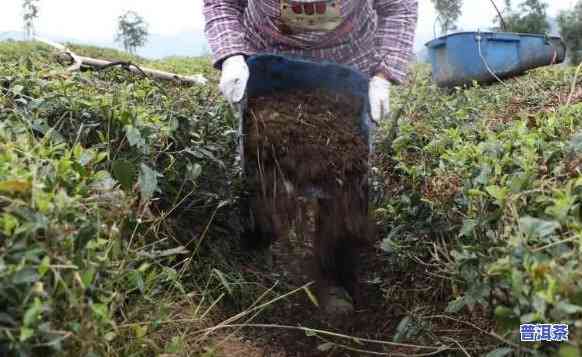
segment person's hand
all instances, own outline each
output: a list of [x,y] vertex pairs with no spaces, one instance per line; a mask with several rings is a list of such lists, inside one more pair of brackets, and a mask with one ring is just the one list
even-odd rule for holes
[[241,55],[237,55],[226,58],[222,65],[222,71],[219,86],[219,88],[226,100],[232,104],[240,102],[244,96],[249,76],[249,69],[246,63],[245,58]]
[[370,80],[369,87],[369,99],[370,103],[372,120],[377,124],[383,119],[388,117],[390,110],[390,82],[381,76],[377,75]]

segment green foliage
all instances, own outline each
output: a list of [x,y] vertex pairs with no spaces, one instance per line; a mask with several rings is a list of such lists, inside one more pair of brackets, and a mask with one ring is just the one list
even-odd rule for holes
[[456,23],[461,14],[463,2],[462,0],[431,0],[437,12],[438,16],[438,20],[440,24],[441,28],[441,32],[444,34],[451,30],[456,29]]
[[566,42],[569,53],[569,58],[571,63],[576,65],[582,62],[582,1],[578,1],[572,10],[565,10],[561,11],[558,17],[558,22],[562,38]]
[[35,42],[7,41],[0,44],[1,51],[0,52],[0,62],[5,63],[12,63],[13,65],[17,64],[31,68],[36,61],[45,60],[50,57],[53,52],[51,48],[43,43]]
[[[211,238],[232,236],[234,222],[232,202],[236,200],[235,121],[216,89],[217,75],[206,58],[172,58],[162,61],[131,60],[152,67],[184,74],[205,73],[211,80],[211,86],[189,87],[154,83],[116,68],[100,72],[66,73],[59,64],[47,64],[52,50],[35,43],[1,43],[0,48],[0,346],[20,355],[150,355],[190,353],[183,329],[165,329],[189,310],[206,314],[207,306],[171,311],[175,306],[198,298],[209,305],[220,298],[237,306],[251,305],[250,285],[231,263],[237,257],[220,252],[232,240]],[[382,141],[376,148],[382,160],[374,169],[373,186],[377,219],[387,233],[381,248],[395,256],[425,253],[409,244],[413,239],[431,247],[431,269],[445,280],[453,293],[446,313],[456,314],[482,305],[496,320],[496,333],[517,343],[519,322],[562,322],[570,324],[571,339],[580,345],[582,318],[581,202],[582,198],[582,96],[571,90],[574,68],[541,69],[502,85],[443,91],[431,83],[426,67],[416,67],[412,92],[394,89],[394,107],[404,106],[404,114],[392,150]],[[415,320],[403,319],[397,327],[395,339],[413,338],[424,326]],[[118,59],[119,52],[79,46],[75,52]],[[541,354],[558,354],[556,345],[527,345]],[[575,342],[558,350],[565,357],[579,353]],[[500,346],[490,356],[510,355],[509,346]],[[381,140],[390,128],[384,126],[379,133]]]
[[[510,0],[506,0],[506,8],[507,14],[504,18],[507,32],[526,33],[543,34],[549,31],[550,25],[547,19],[547,11],[548,5],[545,1],[539,0],[525,0],[519,5],[518,10],[512,9]],[[495,20],[499,22],[499,18]]]
[[[220,281],[209,285],[206,281],[221,264],[219,259],[207,257],[198,248],[194,261],[180,257],[193,249],[192,236],[201,233],[212,218],[213,225],[204,233],[209,236],[231,230],[228,204],[233,196],[231,185],[234,181],[234,121],[220,95],[211,87],[182,87],[169,84],[155,85],[150,81],[115,68],[102,72],[66,73],[61,65],[51,62],[50,49],[34,43],[0,43],[0,350],[24,356],[55,353],[80,356],[103,355],[161,354],[166,347],[152,342],[164,325],[153,322],[168,319],[168,310],[158,305],[160,301],[174,301],[184,294],[185,288],[202,280],[207,287],[221,289]],[[183,66],[174,59],[166,63],[159,61],[150,64],[162,69],[180,67],[184,71],[211,67],[205,59],[183,59]],[[109,53],[105,50],[75,46],[79,53]]]
[[[422,69],[418,71],[411,97],[394,94],[395,106],[405,105],[405,115],[388,161],[385,181],[391,184],[383,190],[392,193],[378,206],[378,214],[388,231],[384,246],[394,254],[394,247],[406,246],[411,236],[433,238],[436,245],[444,238],[448,243],[430,267],[451,279],[453,290],[461,293],[452,297],[448,312],[452,313],[481,306],[495,313],[499,333],[519,344],[519,322],[561,322],[569,324],[571,341],[582,342],[580,327],[582,323],[582,263],[581,246],[582,218],[580,207],[582,200],[581,150],[582,104],[578,96],[568,100],[575,71],[551,68],[536,71],[502,85],[455,90],[448,94],[436,88]],[[548,344],[531,346],[551,354],[555,352],[555,346]],[[412,254],[408,251],[396,254]]]
[[122,43],[125,50],[131,54],[135,54],[137,49],[145,44],[149,35],[148,30],[148,26],[143,17],[142,17],[134,11],[127,11],[118,17],[118,26],[116,38],[116,41]]

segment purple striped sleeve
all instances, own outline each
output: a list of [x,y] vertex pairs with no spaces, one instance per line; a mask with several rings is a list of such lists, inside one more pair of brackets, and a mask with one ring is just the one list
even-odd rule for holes
[[239,54],[248,55],[252,53],[251,48],[245,38],[245,31],[242,25],[243,15],[247,4],[247,0],[204,0],[203,5],[203,12],[205,19],[205,32],[213,57],[213,64],[215,68],[220,69],[223,60],[231,56]]
[[406,77],[409,62],[413,53],[414,38],[418,15],[418,2],[415,0],[375,0],[375,8],[378,15],[379,23],[378,30],[376,34],[376,44],[378,53],[382,59],[376,68],[376,72],[382,73],[390,80],[397,83],[401,83]]

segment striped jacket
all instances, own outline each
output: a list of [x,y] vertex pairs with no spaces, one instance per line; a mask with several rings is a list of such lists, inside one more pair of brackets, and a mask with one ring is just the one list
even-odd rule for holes
[[223,59],[236,54],[251,55],[257,53],[277,53],[294,55],[313,60],[327,60],[352,66],[371,76],[377,73],[383,73],[389,80],[398,83],[404,79],[412,52],[418,9],[417,0],[204,0],[205,31],[212,52],[215,67],[220,69]]

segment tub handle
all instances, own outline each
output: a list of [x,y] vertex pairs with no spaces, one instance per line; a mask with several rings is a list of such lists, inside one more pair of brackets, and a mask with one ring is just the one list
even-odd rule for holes
[[441,47],[446,45],[446,39],[438,39],[434,40],[426,45],[429,46],[431,48],[436,48]]
[[[506,42],[518,42],[521,40],[520,36],[508,34],[496,34],[492,36],[483,36],[482,34],[478,34],[477,36],[481,36],[481,40],[495,41]],[[478,37],[477,40],[479,40]]]
[[518,42],[522,39],[518,36],[514,35],[496,35],[498,36],[494,36],[491,40],[503,41],[512,42]]

